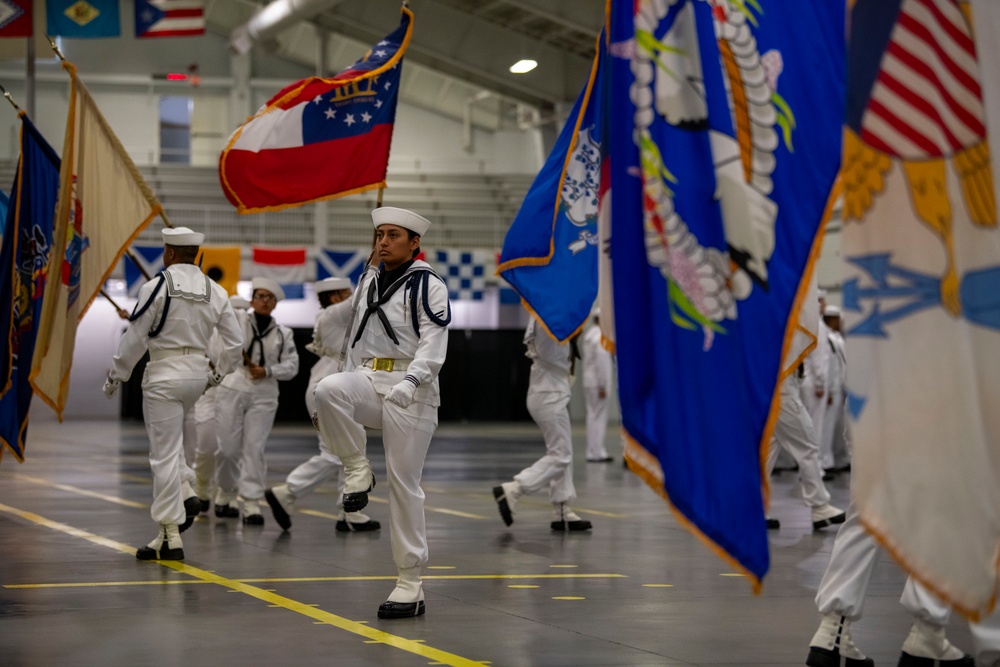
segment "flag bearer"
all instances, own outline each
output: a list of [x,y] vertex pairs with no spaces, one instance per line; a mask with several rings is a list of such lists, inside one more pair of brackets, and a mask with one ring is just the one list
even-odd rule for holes
[[[341,358],[352,311],[352,285],[349,278],[331,277],[316,283],[315,289],[321,306],[313,331],[313,340],[305,348],[319,356],[319,360],[312,366],[305,396],[306,406],[311,416],[316,410],[314,392],[319,382],[324,378],[342,370]],[[319,453],[295,468],[287,477],[285,483],[265,492],[265,497],[278,524],[286,531],[291,527],[290,512],[296,500],[311,492],[321,483],[333,477],[337,477],[338,491],[338,504],[341,509],[335,528],[340,532],[356,532],[379,530],[380,523],[359,512],[343,513],[343,497],[344,483],[341,460],[333,455],[319,435]]]
[[[278,382],[290,380],[297,374],[299,361],[292,330],[276,322],[271,315],[278,302],[284,298],[284,293],[277,281],[259,277],[252,280],[251,311],[241,311],[238,316],[246,341],[243,350],[244,364],[224,379],[216,392],[218,446],[216,472],[217,490],[215,500],[216,517],[236,518],[242,512],[244,525],[263,525],[260,503],[266,488],[266,465],[264,448],[277,412],[279,392]],[[238,495],[241,500],[240,511],[234,506]]]
[[424,261],[417,259],[421,239],[431,222],[405,208],[381,207],[371,213],[376,232],[375,252],[380,266],[368,269],[359,283],[360,297],[350,338],[348,371],[323,378],[316,389],[317,424],[324,442],[345,466],[344,512],[356,512],[364,508],[376,480],[365,454],[365,428],[382,428],[389,492],[391,549],[398,573],[396,587],[378,609],[378,618],[389,619],[416,616],[426,613],[420,572],[428,557],[424,511],[424,494],[420,486],[423,462],[436,426],[439,401],[438,374],[445,361],[451,312],[446,285]]
[[[202,273],[194,262],[205,235],[183,227],[162,230],[164,245],[164,271],[141,287],[136,305],[103,389],[108,398],[114,395],[121,381],[128,380],[135,365],[148,349],[150,357],[142,382],[144,419],[150,442],[150,462],[153,479],[152,519],[160,525],[157,536],[146,546],[137,550],[136,557],[141,560],[183,560],[184,554],[179,531],[190,512],[186,512],[181,481],[191,474],[185,463],[183,444],[184,418],[210,383],[217,383],[221,376],[238,364],[243,335],[224,289]],[[213,330],[218,330],[222,346],[215,371],[209,368],[206,352]]]
[[614,461],[605,448],[605,439],[607,428],[607,409],[613,374],[613,363],[611,354],[604,348],[601,341],[600,312],[596,310],[593,316],[593,324],[581,338],[583,357],[583,382],[586,405],[586,458],[587,462],[605,463]]

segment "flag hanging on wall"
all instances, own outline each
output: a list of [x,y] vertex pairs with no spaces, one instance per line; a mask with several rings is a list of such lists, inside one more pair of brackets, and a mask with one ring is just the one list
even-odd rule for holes
[[33,15],[32,8],[33,0],[0,0],[0,38],[7,37],[26,37],[33,35]]
[[332,277],[347,277],[356,286],[365,267],[367,259],[371,253],[371,249],[343,248],[320,248],[316,258],[316,279],[321,280]]
[[489,250],[435,249],[431,255],[433,259],[431,264],[447,285],[450,300],[482,300],[486,287],[486,276],[494,274],[491,270],[494,256]]
[[89,38],[116,37],[120,35],[120,25],[118,0],[46,0],[47,24],[47,33],[52,36],[59,36],[71,38]]
[[206,275],[218,283],[232,296],[237,293],[237,284],[240,278],[241,250],[240,246],[202,246],[197,262]]
[[761,472],[776,412],[783,351],[790,345],[814,260],[840,161],[845,56],[843,4],[774,0],[708,3],[689,1],[638,6],[631,0],[612,0],[610,125],[611,217],[610,252],[620,399],[630,468],[661,494],[686,526],[749,577],[758,590],[770,564],[765,519],[767,488]]
[[401,74],[403,55],[410,41],[413,13],[404,6],[400,26],[370,49],[360,60],[331,79],[314,77],[294,83],[278,93],[251,118],[231,135],[220,157],[219,169],[222,188],[230,202],[242,213],[284,209],[310,202],[335,198],[384,186]]
[[163,259],[164,245],[143,245],[135,244],[130,247],[131,252],[122,258],[128,297],[136,298],[142,285],[164,269]]
[[71,77],[69,108],[61,165],[59,190],[50,260],[50,275],[61,277],[52,281],[45,293],[30,380],[37,395],[53,408],[61,420],[68,392],[77,325],[127,248],[144,228],[161,212],[162,208],[110,127],[71,64],[63,63]]
[[135,34],[137,38],[198,36],[204,34],[205,29],[204,6],[203,0],[135,0]]
[[30,365],[34,352],[43,297],[49,275],[53,220],[59,184],[60,159],[27,117],[22,112],[21,149],[9,210],[6,239],[0,248],[0,338],[3,342],[0,354],[0,460],[7,449],[20,461],[24,459],[30,403],[33,392],[29,380]]
[[598,285],[598,198],[601,179],[604,126],[603,109],[606,93],[605,39],[602,31],[589,79],[578,98],[546,162],[535,179],[505,237],[497,272],[519,293],[522,300],[555,339],[565,341],[584,325],[597,295]]
[[996,197],[1000,88],[986,65],[999,57],[1000,9],[995,2],[977,2],[973,9],[952,0],[857,1],[851,15],[844,169],[843,294],[848,363],[847,390],[853,440],[852,490],[862,522],[913,576],[969,617],[984,615],[996,601],[1000,544],[1000,425],[995,416],[1000,397],[1000,251]]
[[270,278],[280,284],[287,299],[302,298],[304,294],[303,284],[306,280],[307,256],[306,248],[282,248],[252,247],[252,253],[253,263],[252,276]]

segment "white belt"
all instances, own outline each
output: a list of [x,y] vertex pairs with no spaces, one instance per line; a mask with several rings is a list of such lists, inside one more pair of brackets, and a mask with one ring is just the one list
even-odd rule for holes
[[205,349],[190,347],[183,347],[181,348],[168,348],[164,349],[150,350],[150,357],[151,361],[157,361],[169,358],[190,355],[204,355]]
[[375,358],[362,359],[362,366],[377,371],[404,371],[413,359]]

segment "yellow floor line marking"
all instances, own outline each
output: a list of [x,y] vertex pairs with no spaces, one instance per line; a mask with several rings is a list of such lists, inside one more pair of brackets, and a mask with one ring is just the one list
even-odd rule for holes
[[[572,507],[573,511],[582,514],[587,514],[612,518],[626,518],[632,515],[607,512],[597,510],[582,508],[574,504]],[[518,506],[541,508],[552,508],[551,503],[529,499],[522,498],[518,499]],[[474,494],[481,498],[483,494]]]
[[[425,505],[425,511],[462,517],[481,520],[491,520],[491,517],[484,516],[450,509],[434,507]],[[339,516],[318,511],[302,509],[301,513],[324,518],[339,519]],[[388,504],[388,500],[369,495],[369,501],[375,502],[383,504]]]
[[537,585],[533,585],[516,584],[512,585],[509,585],[508,588],[519,589],[536,589],[541,587]]
[[[377,630],[359,622],[353,621],[262,589],[216,575],[205,570],[176,561],[155,561],[159,565],[249,596],[363,637],[400,649],[443,664],[458,667],[481,665],[480,661],[475,661],[408,639]],[[15,515],[31,522],[134,556],[135,547],[47,519],[37,514],[0,504],[0,511]]]
[[125,506],[144,509],[148,509],[150,505],[126,500],[113,496],[98,493],[77,487],[55,483],[39,478],[19,473],[15,473],[16,477],[23,480],[56,489],[103,500]]
[[721,573],[720,576],[727,577],[745,577],[746,575],[742,573]]
[[651,587],[655,588],[664,587],[673,587],[673,585],[671,584],[642,584],[643,587]]
[[449,570],[458,569],[454,566],[427,566],[426,569],[431,570]]
[[[507,580],[542,579],[592,579],[627,578],[626,574],[493,574],[471,575],[423,575],[422,580]],[[7,584],[2,588],[13,589],[75,588],[122,586],[172,585],[213,583],[207,579],[181,580],[122,581],[118,582],[83,582],[28,584]],[[366,576],[314,577],[280,578],[245,578],[232,580],[241,583],[296,583],[374,581],[395,581],[398,575],[374,575]],[[135,549],[129,546],[127,553],[134,555]],[[210,570],[201,570],[211,575]],[[0,504],[0,511],[5,507]],[[238,592],[232,589],[227,592]]]
[[550,599],[557,600],[576,601],[581,600],[585,600],[585,597],[573,596],[555,596]]
[[569,569],[578,568],[578,566],[573,564],[554,564],[549,566],[551,567],[549,568],[565,568]]

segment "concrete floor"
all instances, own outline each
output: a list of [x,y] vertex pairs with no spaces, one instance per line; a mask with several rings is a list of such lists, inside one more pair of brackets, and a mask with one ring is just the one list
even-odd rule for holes
[[[184,535],[185,562],[138,562],[132,554],[156,532],[148,513],[151,485],[143,426],[105,421],[33,422],[24,464],[6,454],[0,466],[0,663],[3,667],[73,665],[281,665],[742,666],[802,665],[819,618],[812,601],[835,538],[832,530],[814,533],[792,472],[773,477],[772,513],[783,525],[770,535],[772,564],[761,595],[755,596],[747,582],[679,525],[661,499],[622,466],[614,428],[608,434],[614,464],[583,463],[583,431],[576,427],[578,512],[595,524],[592,533],[563,535],[549,531],[550,509],[544,497],[523,498],[513,527],[502,525],[490,489],[539,457],[544,449],[535,425],[441,425],[423,473],[431,559],[425,571],[426,617],[378,621],[375,610],[391,590],[395,576],[387,531],[351,534],[335,533],[336,497],[332,486],[300,501],[291,532],[281,532],[265,506],[263,528],[203,515]],[[911,620],[898,603],[905,577],[886,555],[874,571],[864,619],[855,629],[855,640],[880,665],[895,665]],[[316,451],[315,433],[308,427],[278,427],[268,443],[269,479],[273,485]],[[379,479],[367,512],[387,525],[388,515],[381,443],[375,435],[368,448]],[[972,648],[965,622],[953,619],[948,635],[959,647]],[[829,483],[835,505],[847,506],[849,476]]]

